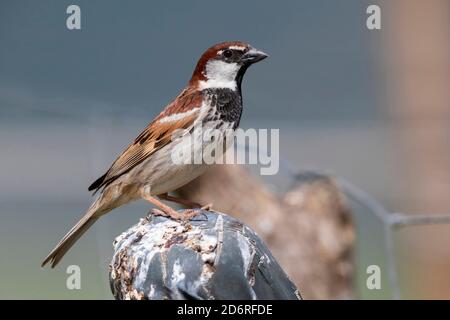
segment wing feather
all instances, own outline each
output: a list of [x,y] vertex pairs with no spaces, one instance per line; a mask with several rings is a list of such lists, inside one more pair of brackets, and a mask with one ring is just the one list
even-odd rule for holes
[[155,118],[123,152],[114,162],[106,174],[95,181],[89,188],[90,191],[95,189],[98,190],[113,181],[139,164],[156,151],[168,144],[176,130],[183,129],[189,129],[194,126],[199,116],[202,98],[200,93],[196,91],[192,92],[185,90],[160,114]]

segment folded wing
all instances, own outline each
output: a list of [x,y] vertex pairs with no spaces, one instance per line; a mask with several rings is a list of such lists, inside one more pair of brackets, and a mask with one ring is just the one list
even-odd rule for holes
[[89,186],[89,191],[93,190],[97,191],[101,188],[107,185],[142,162],[152,154],[166,145],[171,141],[172,136],[177,130],[184,129],[187,131],[194,126],[199,116],[202,99],[201,93],[197,91],[184,90],[169,106],[154,119],[134,141],[123,152],[114,162],[108,171],[101,177]]

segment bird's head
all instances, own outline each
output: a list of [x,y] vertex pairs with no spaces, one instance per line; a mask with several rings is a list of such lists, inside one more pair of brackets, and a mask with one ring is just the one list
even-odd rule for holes
[[233,41],[235,42],[225,42],[217,44],[205,51],[199,60],[189,83],[201,89],[214,88],[226,88],[234,90],[240,90],[242,79],[245,72],[249,66],[266,58],[268,55],[261,51],[254,48],[248,44],[241,42]]

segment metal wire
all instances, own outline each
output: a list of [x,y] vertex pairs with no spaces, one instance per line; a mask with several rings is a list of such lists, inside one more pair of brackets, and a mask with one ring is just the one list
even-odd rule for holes
[[[401,299],[401,295],[400,284],[397,267],[397,260],[395,248],[394,232],[400,228],[422,225],[441,224],[450,224],[450,214],[414,214],[396,213],[388,211],[380,202],[366,192],[349,181],[341,177],[335,177],[336,182],[346,196],[365,208],[383,223],[383,228],[385,248],[385,252],[387,257],[388,273],[388,277],[392,293],[392,299]],[[280,159],[280,171],[285,175],[291,179],[293,183],[297,182],[301,173],[296,166],[285,159]],[[257,152],[254,148],[238,146],[238,149],[247,152]]]

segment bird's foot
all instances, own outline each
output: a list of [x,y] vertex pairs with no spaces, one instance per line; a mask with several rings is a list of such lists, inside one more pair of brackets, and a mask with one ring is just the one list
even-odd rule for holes
[[151,214],[155,216],[161,216],[168,217],[174,220],[183,220],[183,216],[182,213],[180,213],[174,210],[168,210],[166,211],[155,208],[154,208],[150,210]]
[[187,211],[194,211],[196,212],[192,217],[197,215],[200,214],[206,219],[204,220],[208,220],[208,218],[206,214],[202,211],[211,211],[212,205],[212,203],[210,203],[198,208],[188,209],[184,210]]
[[172,210],[167,210],[167,212],[156,208],[150,209],[150,213],[155,216],[160,216],[169,217],[174,220],[187,221],[196,216],[200,214],[202,214],[207,220],[207,216],[201,211],[205,210],[209,211],[210,210],[212,205],[208,204],[199,208],[187,209],[185,209],[180,211]]
[[148,214],[150,215],[157,216],[162,216],[166,217],[168,216],[165,212],[161,210],[156,208],[152,208],[152,210],[151,208]]
[[214,204],[211,203],[207,204],[199,208],[199,209],[209,211],[211,211],[213,205]]

